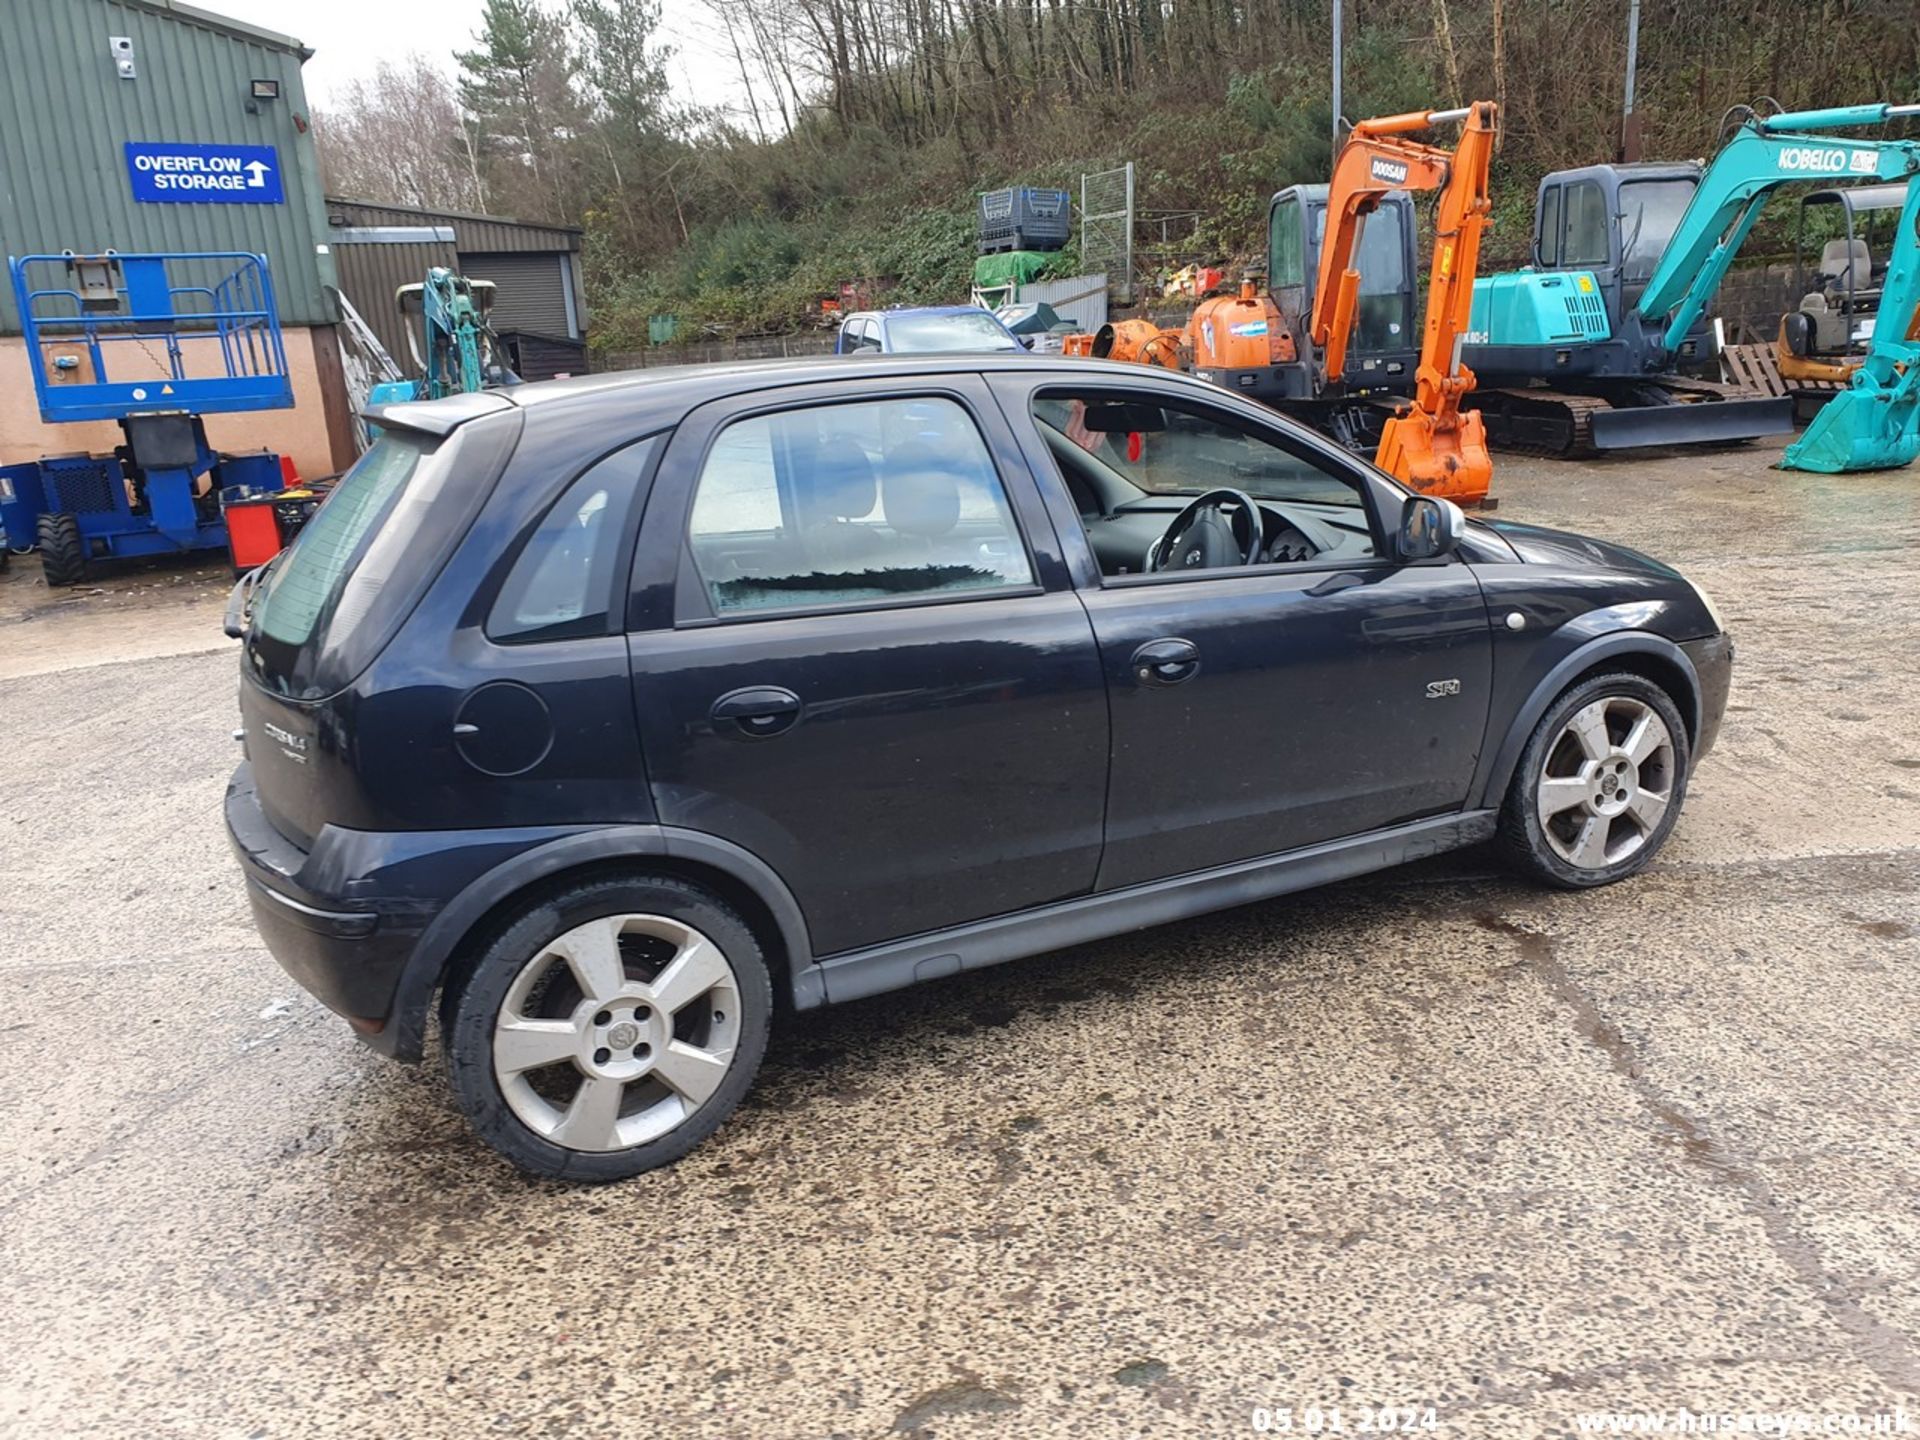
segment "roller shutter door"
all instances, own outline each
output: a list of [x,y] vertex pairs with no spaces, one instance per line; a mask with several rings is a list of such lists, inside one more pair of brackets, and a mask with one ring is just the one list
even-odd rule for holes
[[461,254],[461,269],[468,278],[493,281],[497,287],[490,321],[496,331],[524,330],[560,337],[577,337],[577,330],[569,324],[569,280],[565,254],[553,252],[529,252],[525,253]]

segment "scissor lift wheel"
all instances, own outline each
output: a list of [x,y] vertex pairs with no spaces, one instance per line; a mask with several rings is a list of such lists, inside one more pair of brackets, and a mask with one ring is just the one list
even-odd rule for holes
[[86,552],[75,516],[69,513],[44,513],[37,517],[37,538],[44,578],[50,588],[77,584],[84,578],[86,570]]

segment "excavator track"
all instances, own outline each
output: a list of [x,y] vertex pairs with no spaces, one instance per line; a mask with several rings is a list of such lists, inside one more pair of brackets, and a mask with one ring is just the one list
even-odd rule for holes
[[1612,408],[1604,399],[1537,388],[1475,390],[1465,399],[1466,406],[1480,408],[1490,444],[1501,450],[1571,459],[1588,457],[1599,453],[1592,441],[1591,419],[1594,413]]
[[[1608,450],[1673,445],[1729,445],[1792,428],[1790,405],[1750,389],[1689,376],[1663,375],[1641,381],[1645,402],[1617,407],[1605,398],[1540,388],[1476,390],[1470,401],[1479,403],[1490,443],[1499,449],[1571,459],[1587,458]],[[1608,416],[1612,445],[1595,442],[1595,420]],[[1625,427],[1611,424],[1616,414]]]

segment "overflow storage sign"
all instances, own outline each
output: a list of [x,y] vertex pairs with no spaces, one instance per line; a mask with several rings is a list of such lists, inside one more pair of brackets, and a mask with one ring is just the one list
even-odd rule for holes
[[134,200],[145,203],[201,203],[282,204],[285,198],[276,147],[243,145],[205,145],[159,142],[126,142],[125,151]]

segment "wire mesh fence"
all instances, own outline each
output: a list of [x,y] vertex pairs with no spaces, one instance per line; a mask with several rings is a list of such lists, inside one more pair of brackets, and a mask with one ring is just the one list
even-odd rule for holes
[[1082,271],[1089,273],[1105,272],[1109,278],[1109,293],[1120,303],[1130,303],[1134,293],[1133,238],[1135,215],[1135,176],[1132,161],[1110,171],[1083,173],[1081,180],[1081,231]]

